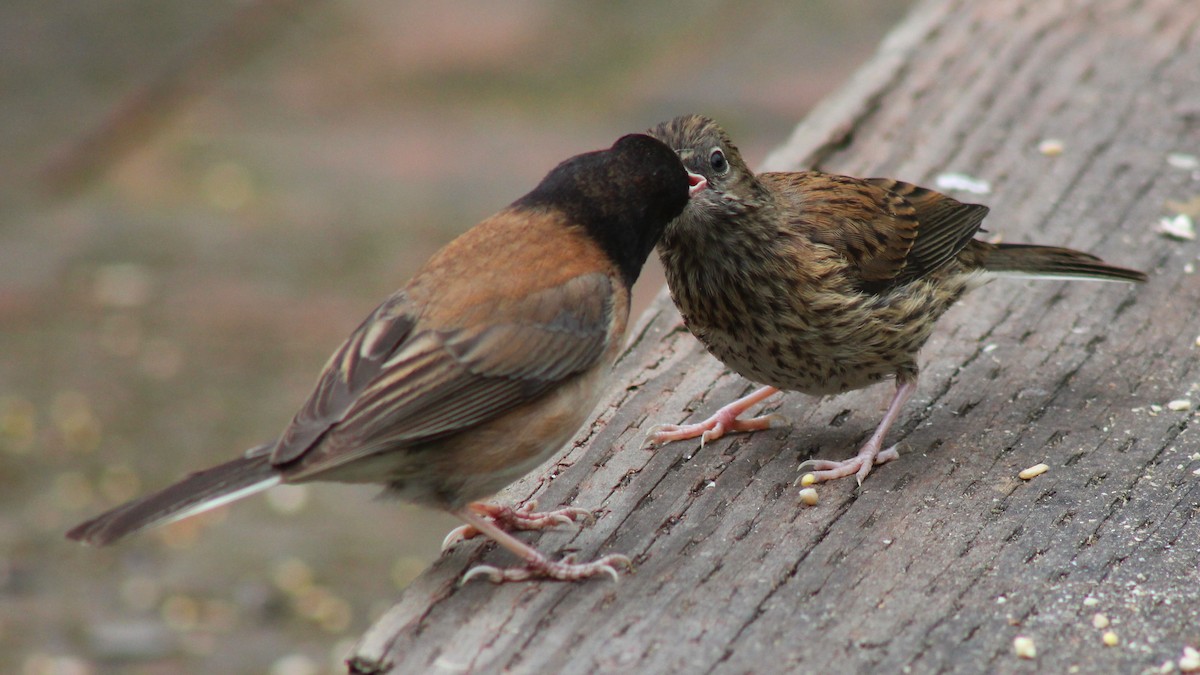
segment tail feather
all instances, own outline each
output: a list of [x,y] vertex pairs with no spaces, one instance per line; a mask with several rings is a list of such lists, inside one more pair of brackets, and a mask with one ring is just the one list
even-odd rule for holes
[[281,482],[281,474],[271,465],[269,454],[249,455],[189,475],[184,479],[153,494],[128,502],[77,526],[67,533],[67,538],[97,546],[107,545],[148,528],[180,520],[267,489]]
[[1089,279],[1132,282],[1143,282],[1148,278],[1143,272],[1111,265],[1092,255],[1066,248],[1026,244],[1012,244],[1000,243],[989,248],[982,262],[983,268],[989,272],[997,274],[1030,276],[1044,278]]

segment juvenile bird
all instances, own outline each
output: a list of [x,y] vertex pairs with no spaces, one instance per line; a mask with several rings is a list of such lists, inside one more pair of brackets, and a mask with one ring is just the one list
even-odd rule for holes
[[630,565],[625,555],[609,555],[590,563],[551,560],[508,533],[513,529],[536,529],[590,514],[574,507],[544,514],[480,503],[543,462],[575,433],[595,405],[605,377],[620,350],[628,319],[630,289],[666,225],[686,205],[691,191],[704,188],[703,178],[689,175],[670,148],[643,134],[619,138],[610,149],[575,156],[554,168],[534,190],[460,236],[434,255],[405,286],[378,306],[329,359],[309,398],[277,440],[251,449],[239,458],[189,476],[149,496],[129,502],[71,529],[67,537],[95,545],[109,544],[149,527],[172,522],[281,484],[320,481],[385,484],[385,494],[455,514],[468,525],[450,539],[485,534],[521,558],[524,566],[502,569],[481,565],[464,576],[484,575],[498,582],[543,577],[571,581],[604,574],[617,578],[617,568]]
[[855,475],[860,484],[874,465],[898,458],[894,446],[883,450],[883,439],[917,386],[917,355],[939,318],[963,294],[997,274],[1135,282],[1145,281],[1144,273],[1107,265],[1092,255],[1064,248],[1021,244],[993,244],[974,239],[989,208],[960,202],[938,192],[892,179],[861,179],[812,171],[752,174],[725,131],[709,118],[691,114],[663,123],[649,133],[676,150],[688,169],[705,177],[708,184],[667,227],[658,247],[671,294],[690,331],[722,362],[748,379],[767,385],[696,424],[658,426],[649,433],[652,444],[701,436],[702,443],[732,431],[764,429],[783,423],[777,415],[741,418],[747,409],[783,388],[817,396],[837,394],[895,377],[896,391],[881,422],[856,456],[844,461],[809,460],[800,466],[813,469],[817,481]]

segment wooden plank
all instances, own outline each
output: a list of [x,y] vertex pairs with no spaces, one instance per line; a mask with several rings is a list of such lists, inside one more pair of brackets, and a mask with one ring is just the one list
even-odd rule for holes
[[[486,543],[465,544],[439,560],[361,640],[351,662],[353,672],[782,672],[933,672],[1136,672],[1158,666],[1200,643],[1200,453],[1197,412],[1165,408],[1172,399],[1200,400],[1200,281],[1197,242],[1169,240],[1153,231],[1168,202],[1200,196],[1200,172],[1168,164],[1169,153],[1200,154],[1200,3],[1165,0],[922,2],[843,91],[818,109],[767,162],[771,169],[811,166],[860,175],[886,175],[931,185],[942,171],[962,172],[989,181],[990,235],[1081,248],[1152,274],[1145,286],[1000,280],[972,294],[946,316],[923,354],[921,387],[891,435],[901,446],[902,460],[876,469],[859,492],[849,479],[820,487],[821,504],[811,509],[797,503],[796,464],[807,456],[847,457],[874,427],[891,390],[886,385],[817,402],[793,393],[768,406],[792,419],[792,429],[735,435],[703,447],[681,442],[651,452],[640,447],[645,429],[656,423],[697,419],[752,387],[707,355],[683,328],[665,293],[641,320],[596,420],[558,462],[513,486],[500,499],[600,508],[599,521],[583,530],[546,532],[531,539],[545,552],[578,551],[583,559],[618,551],[634,557],[638,570],[618,582],[455,585],[467,566],[512,560]],[[1105,613],[1120,644],[1106,648],[1092,615]],[[1012,648],[1016,636],[1033,637],[1038,657],[1020,660]],[[1026,483],[1016,473],[1041,461],[1051,471]],[[1038,152],[1039,140],[1060,139],[1064,151],[1055,157]]]

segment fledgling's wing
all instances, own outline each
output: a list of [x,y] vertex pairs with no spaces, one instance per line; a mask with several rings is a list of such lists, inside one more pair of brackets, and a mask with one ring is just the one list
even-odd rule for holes
[[789,218],[788,228],[812,242],[830,247],[848,264],[845,273],[865,289],[888,285],[905,269],[919,232],[916,209],[900,195],[861,179],[813,171],[768,173],[760,174],[759,179],[773,192],[781,198],[782,210]]
[[790,226],[813,242],[830,247],[847,263],[846,272],[864,292],[881,292],[893,286],[906,283],[932,272],[953,259],[974,237],[988,211],[986,206],[963,203],[937,192],[892,179],[863,179],[812,171],[762,174],[758,177],[777,194],[788,195],[787,211],[791,217]]
[[917,223],[917,235],[906,258],[905,264],[896,277],[896,283],[905,283],[934,271],[947,263],[962,251],[981,229],[982,222],[990,210],[984,205],[963,203],[939,192],[894,179],[872,178],[865,181],[903,199],[912,206]]

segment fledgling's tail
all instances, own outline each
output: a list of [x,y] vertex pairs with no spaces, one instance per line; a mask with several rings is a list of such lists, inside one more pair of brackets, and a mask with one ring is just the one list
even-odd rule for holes
[[1148,277],[1140,271],[1109,265],[1093,255],[1066,248],[1028,244],[1016,244],[1002,243],[989,246],[982,260],[982,267],[988,272],[995,274],[1068,279],[1092,279],[1109,281],[1144,282]]
[[270,453],[252,451],[245,456],[189,475],[184,479],[153,494],[129,502],[85,522],[70,530],[66,536],[70,539],[97,546],[107,545],[148,528],[180,520],[267,489],[281,482],[281,473],[270,463]]

